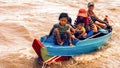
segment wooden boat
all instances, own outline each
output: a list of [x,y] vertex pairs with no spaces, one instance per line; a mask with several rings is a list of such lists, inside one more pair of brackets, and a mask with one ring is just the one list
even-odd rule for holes
[[57,45],[56,46],[53,42],[52,37],[46,38],[48,37],[43,36],[43,38],[42,36],[40,40],[35,39],[32,46],[33,46],[34,49],[37,54],[43,63],[50,64],[54,62],[63,61],[63,60],[67,60],[72,56],[74,56],[87,53],[94,51],[99,48],[99,47],[104,45],[106,41],[110,38],[111,34],[111,32],[109,33],[104,35],[102,34],[103,35],[102,37],[100,32],[95,38],[82,40],[77,40],[73,41],[74,45],[75,46],[68,46],[68,45],[66,42],[63,46]]

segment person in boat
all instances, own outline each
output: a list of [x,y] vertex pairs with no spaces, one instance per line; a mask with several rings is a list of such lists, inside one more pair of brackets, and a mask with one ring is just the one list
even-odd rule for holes
[[75,28],[72,24],[72,20],[71,17],[68,17],[68,22],[66,23],[70,25],[70,27]]
[[72,24],[72,20],[71,17],[68,17],[68,20],[67,25],[68,23],[70,27],[71,37],[72,41],[75,40],[77,40],[77,37],[76,39],[74,35],[75,33],[75,28]]
[[[76,29],[75,37],[78,37],[76,38],[80,37],[79,40],[80,38],[84,39],[89,37],[93,35],[94,32],[97,32],[96,29],[93,24],[90,20],[87,14],[87,11],[86,10],[81,8],[81,10],[80,8],[77,16],[77,17],[75,21],[75,25],[77,30]],[[79,33],[78,29],[82,29],[81,30]],[[80,36],[81,34],[81,38]],[[82,32],[84,33],[81,33]],[[86,35],[86,33],[87,33],[87,34]]]
[[62,45],[64,44],[66,40],[67,40],[70,46],[74,45],[72,43],[71,37],[70,26],[67,24],[68,20],[68,14],[66,13],[61,13],[59,16],[59,23],[55,24],[50,32],[49,36],[48,37],[52,35],[53,35],[54,38],[53,39],[55,44]]
[[75,34],[74,34],[76,38],[82,40],[80,39],[85,39],[87,34],[85,28],[84,27],[84,23],[77,23],[76,25]]
[[[108,26],[110,25],[107,23],[107,22],[100,19],[96,16],[93,10],[94,10],[94,3],[93,2],[89,2],[88,5],[88,12],[87,10],[88,15],[93,22],[95,26],[96,25],[98,29],[104,29]],[[96,22],[97,21],[99,22]]]
[[[107,29],[110,33],[112,31],[112,27],[109,23],[107,14],[104,19],[104,20],[99,19],[95,14],[93,11],[94,9],[94,3],[93,2],[89,2],[88,5],[88,12],[87,10],[88,14],[88,15],[90,18],[94,23],[94,25],[96,25],[98,29]],[[96,23],[97,20],[99,23]]]

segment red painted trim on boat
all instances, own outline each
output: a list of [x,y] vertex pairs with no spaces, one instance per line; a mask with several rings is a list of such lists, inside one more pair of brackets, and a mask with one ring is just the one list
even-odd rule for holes
[[34,40],[32,46],[35,52],[37,53],[38,57],[42,59],[41,53],[40,50],[43,46],[44,48],[44,46],[39,40],[35,39]]

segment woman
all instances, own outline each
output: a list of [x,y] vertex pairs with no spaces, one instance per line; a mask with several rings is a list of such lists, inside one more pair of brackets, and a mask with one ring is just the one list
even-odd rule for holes
[[93,25],[90,21],[88,17],[87,12],[85,9],[80,9],[78,13],[77,17],[75,21],[76,30],[75,37],[77,37],[79,39],[84,39],[89,37],[93,35],[94,32],[92,31],[94,31],[93,26]]

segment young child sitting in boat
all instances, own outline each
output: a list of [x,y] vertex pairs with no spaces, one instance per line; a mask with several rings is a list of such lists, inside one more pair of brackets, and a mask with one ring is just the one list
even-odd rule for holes
[[71,36],[70,27],[67,23],[68,21],[68,14],[66,13],[61,13],[59,17],[59,23],[55,24],[50,32],[49,36],[53,35],[54,38],[53,39],[55,44],[62,45],[66,42],[64,41],[68,41],[68,42],[71,47],[73,45],[71,40]]
[[85,28],[84,27],[84,23],[77,23],[76,26],[77,24],[75,31],[75,37],[78,39],[85,39],[87,34]]
[[78,39],[74,36],[75,32],[75,28],[73,24],[72,26],[72,21],[71,17],[68,17],[68,22],[67,23],[70,27],[71,37],[72,41]]

